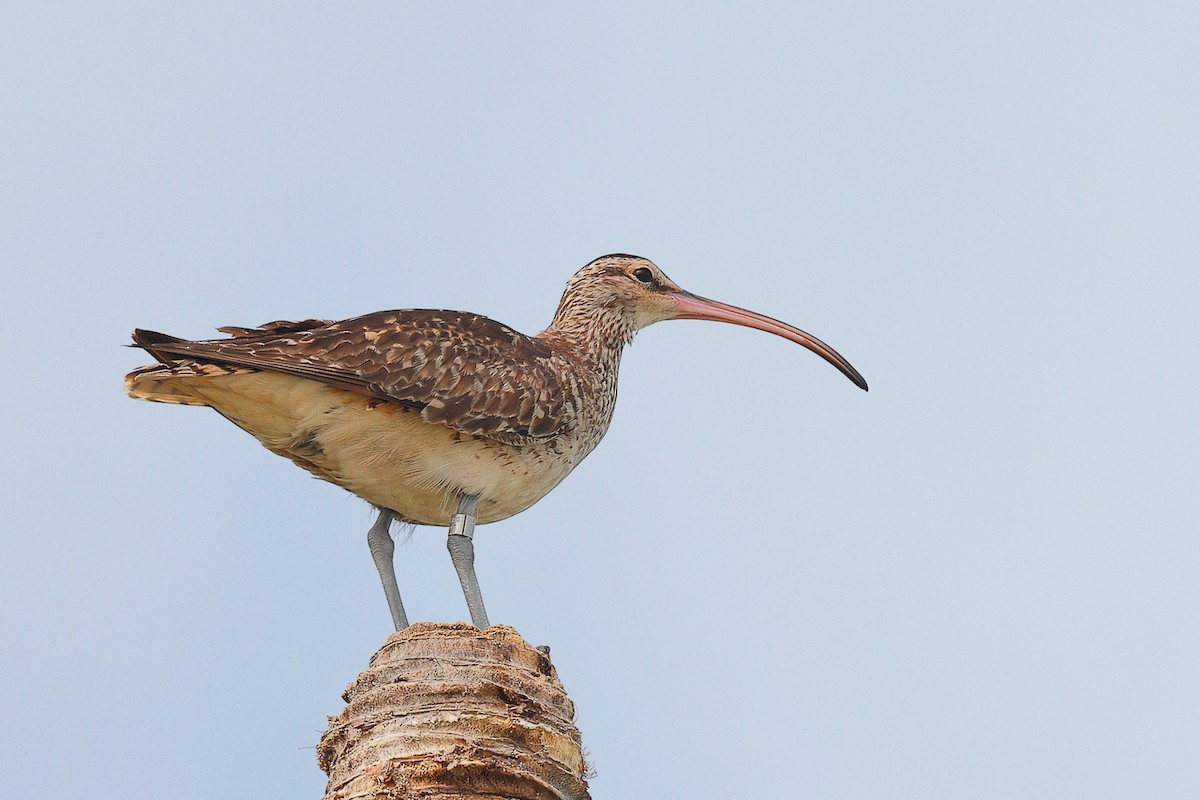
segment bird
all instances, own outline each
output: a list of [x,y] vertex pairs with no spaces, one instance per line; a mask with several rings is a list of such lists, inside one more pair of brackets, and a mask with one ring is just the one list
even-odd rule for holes
[[126,375],[126,394],[140,400],[212,408],[280,456],[365,500],[379,512],[366,537],[397,631],[409,625],[395,576],[393,522],[447,527],[447,545],[474,625],[484,630],[490,625],[474,568],[474,526],[504,520],[530,507],[560,483],[602,441],[614,414],[620,356],[639,330],[660,321],[686,319],[721,321],[766,331],[806,347],[836,367],[860,389],[869,384],[847,360],[818,338],[779,320],[684,291],[654,263],[642,257],[616,253],[595,259],[571,276],[550,325],[532,337],[479,314],[449,310],[411,309],[374,312],[344,320],[273,321],[256,327],[221,326],[222,339],[189,340],[136,328],[132,343],[157,360]]

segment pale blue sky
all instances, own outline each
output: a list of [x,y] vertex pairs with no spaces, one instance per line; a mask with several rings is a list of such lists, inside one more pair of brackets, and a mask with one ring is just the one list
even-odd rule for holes
[[[788,320],[836,346],[872,383],[866,395],[810,352],[762,333],[691,321],[644,330],[625,360],[617,416],[605,442],[561,487],[528,512],[478,532],[478,569],[491,616],[552,649],[597,772],[594,797],[1193,798],[1200,796],[1200,701],[1197,305],[1200,300],[1200,7],[1194,3],[616,4],[60,4],[7,2],[0,12],[0,241],[5,447],[0,565],[0,710],[7,793],[19,798],[320,797],[324,784],[312,748],[347,684],[390,631],[387,610],[364,540],[371,516],[363,502],[312,479],[209,411],[135,403],[121,395],[120,376],[146,359],[122,346],[134,325],[200,338],[216,326],[419,306],[476,310],[532,334],[548,323],[566,278],[593,257],[613,250],[647,255],[687,289]],[[396,556],[411,617],[454,621],[466,613],[439,529],[421,528]]]

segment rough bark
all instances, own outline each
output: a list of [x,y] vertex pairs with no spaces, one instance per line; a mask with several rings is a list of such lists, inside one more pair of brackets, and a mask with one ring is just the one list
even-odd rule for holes
[[573,723],[574,709],[546,653],[529,645],[511,627],[496,625],[483,632],[467,624],[418,623],[390,637],[343,696],[348,705],[330,724],[318,747],[319,764],[329,777],[325,800],[471,800],[589,800],[579,732]]

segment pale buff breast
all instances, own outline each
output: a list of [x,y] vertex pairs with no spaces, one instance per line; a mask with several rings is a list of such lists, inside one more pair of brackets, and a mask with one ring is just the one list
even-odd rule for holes
[[462,494],[480,494],[477,516],[480,523],[498,521],[526,509],[556,486],[587,454],[582,444],[560,441],[555,448],[542,444],[520,447],[459,433],[439,424],[425,422],[416,411],[302,378],[264,371],[186,379],[187,389],[251,434],[274,452],[289,458],[317,476],[341,486],[377,506],[393,510],[404,519],[421,524],[448,525]]

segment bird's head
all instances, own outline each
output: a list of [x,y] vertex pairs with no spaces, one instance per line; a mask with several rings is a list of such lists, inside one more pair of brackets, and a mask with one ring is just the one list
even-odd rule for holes
[[625,339],[631,338],[633,333],[656,322],[673,319],[700,319],[732,323],[769,332],[803,345],[834,365],[859,387],[866,390],[867,383],[852,365],[832,348],[808,333],[775,319],[730,305],[707,299],[683,290],[656,265],[645,258],[623,254],[611,254],[596,259],[577,272],[568,283],[555,321],[560,327],[594,317],[616,315]]

